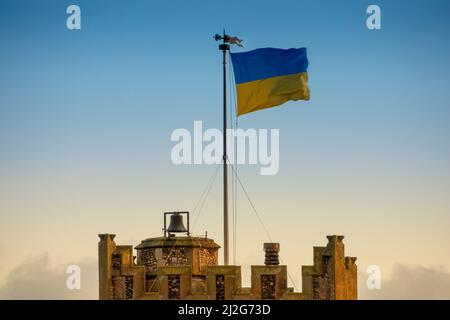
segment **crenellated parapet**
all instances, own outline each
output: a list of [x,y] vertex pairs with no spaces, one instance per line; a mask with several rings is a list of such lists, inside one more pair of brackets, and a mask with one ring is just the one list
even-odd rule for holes
[[344,236],[327,236],[328,242],[327,247],[314,247],[314,264],[311,266],[302,266],[302,282],[303,292],[310,300],[350,300],[357,299],[357,270],[355,257],[345,257],[343,240]]
[[292,300],[357,299],[357,277],[356,257],[345,257],[344,252],[343,236],[328,236],[328,244],[323,247],[314,247],[313,266],[302,266],[303,292],[294,292],[293,288],[288,287],[288,280],[287,266],[279,264],[280,245],[276,243],[265,243],[263,247],[265,254],[265,264],[251,266],[251,287],[241,287],[241,266],[218,265],[218,251],[220,247],[211,239],[198,237],[162,237],[143,240],[136,248],[137,258],[133,256],[133,247],[129,245],[116,245],[113,234],[101,234],[99,245],[99,299],[123,300],[128,299],[140,299],[225,300],[241,299],[252,300],[276,300],[287,299]]

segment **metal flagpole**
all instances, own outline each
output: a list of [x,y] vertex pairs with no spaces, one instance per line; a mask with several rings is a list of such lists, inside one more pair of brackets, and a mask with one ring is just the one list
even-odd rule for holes
[[229,265],[229,241],[228,218],[228,176],[227,171],[228,167],[227,158],[227,134],[226,136],[227,123],[226,106],[227,108],[226,91],[226,52],[230,50],[230,45],[228,44],[230,37],[226,35],[224,30],[222,36],[216,34],[214,38],[216,41],[223,40],[223,43],[219,45],[219,50],[223,51],[223,201],[224,215],[223,213],[224,233],[224,265]]

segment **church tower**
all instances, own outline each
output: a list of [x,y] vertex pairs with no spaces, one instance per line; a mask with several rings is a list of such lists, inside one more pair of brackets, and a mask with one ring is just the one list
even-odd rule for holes
[[[116,245],[113,234],[100,234],[99,251],[99,299],[104,300],[124,300],[128,299],[151,300],[171,299],[176,300],[231,300],[235,299],[256,300],[357,300],[357,275],[356,258],[344,256],[343,236],[328,236],[328,244],[323,247],[314,247],[313,266],[302,266],[302,280],[303,292],[295,292],[288,284],[287,266],[279,264],[280,245],[276,243],[264,243],[265,260],[263,265],[251,265],[251,287],[241,287],[241,266],[218,265],[218,257],[219,245],[207,237],[192,237],[189,230],[189,212],[173,212],[163,214],[170,216],[170,225],[166,228],[166,219],[164,219],[164,236],[145,239],[135,247],[137,255],[133,256],[133,247],[129,245]],[[184,228],[183,215],[188,218],[188,228]]]

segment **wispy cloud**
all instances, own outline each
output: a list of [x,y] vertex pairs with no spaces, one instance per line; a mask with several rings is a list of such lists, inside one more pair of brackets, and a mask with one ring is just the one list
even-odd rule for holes
[[0,299],[98,299],[98,287],[97,264],[94,259],[86,259],[73,264],[78,265],[81,269],[81,289],[77,290],[69,290],[66,286],[66,281],[69,275],[66,272],[66,266],[61,266],[57,268],[51,266],[51,260],[49,254],[45,254],[37,258],[30,259],[24,262],[7,274],[0,289]]
[[371,290],[367,289],[366,282],[367,276],[360,276],[359,283],[359,299],[392,299],[396,300],[405,299],[407,300],[412,299],[450,299],[450,273],[443,268],[433,267],[425,267],[421,266],[409,267],[398,263],[395,267],[391,277],[387,279],[382,278],[381,286],[381,290]]

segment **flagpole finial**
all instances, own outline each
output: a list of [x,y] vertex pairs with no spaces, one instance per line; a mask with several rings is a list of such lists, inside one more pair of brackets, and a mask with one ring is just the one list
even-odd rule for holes
[[225,28],[224,31],[223,35],[215,34],[216,35],[212,38],[216,40],[216,41],[220,41],[222,40],[224,44],[235,44],[240,47],[242,48],[245,46],[241,43],[245,41],[235,36],[232,36],[225,34]]

